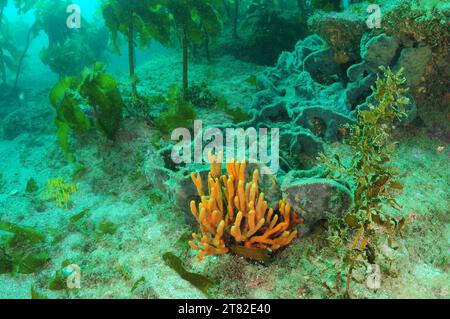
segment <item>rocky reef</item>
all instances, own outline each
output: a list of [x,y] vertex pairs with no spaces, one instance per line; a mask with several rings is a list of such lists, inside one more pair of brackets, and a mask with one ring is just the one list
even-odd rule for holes
[[317,13],[309,19],[308,23],[310,28],[324,39],[331,49],[334,62],[348,69],[348,79],[352,88],[347,97],[353,109],[363,102],[373,83],[375,73],[380,65],[389,66],[396,70],[404,66],[406,78],[411,89],[411,94],[419,108],[419,115],[424,116],[428,108],[438,108],[443,110],[449,101],[447,89],[450,82],[450,25],[449,21],[450,13],[449,3],[432,1],[387,1],[381,5],[381,27],[369,29],[366,24],[367,15],[363,13],[366,8],[362,5],[355,5],[350,9],[344,12]]
[[[418,6],[405,11],[405,3],[397,2],[383,7],[385,19],[381,29],[370,29],[366,24],[366,19],[357,5],[341,13],[318,13],[309,18],[309,26],[314,34],[299,41],[292,52],[282,52],[275,66],[268,68],[256,76],[256,89],[250,109],[252,120],[231,126],[246,127],[280,127],[280,172],[275,176],[261,178],[259,184],[263,192],[274,195],[265,197],[276,210],[278,202],[271,202],[271,197],[276,198],[284,197],[306,222],[301,226],[304,234],[316,224],[330,216],[342,216],[352,205],[353,197],[349,186],[326,178],[324,171],[316,158],[324,150],[327,143],[341,142],[347,133],[342,126],[355,123],[358,112],[377,103],[372,89],[381,73],[380,67],[388,67],[395,72],[403,69],[407,81],[406,85],[411,88],[408,98],[411,102],[406,107],[407,116],[398,125],[412,125],[428,106],[424,101],[426,94],[443,94],[448,78],[449,57],[448,46],[448,8],[430,11]],[[195,225],[187,203],[196,198],[197,192],[191,180],[190,173],[194,170],[207,179],[208,168],[178,167],[176,173],[162,164],[147,168],[149,180],[161,180],[161,174],[172,181],[171,185],[160,185],[169,191],[177,185],[174,200],[190,224]],[[168,152],[162,151],[152,156],[159,158],[159,163],[167,162]],[[428,33],[434,29],[433,35]]]
[[[342,32],[353,32],[351,37],[358,40],[353,42],[351,48],[344,43],[328,36],[320,27],[317,32],[325,37],[315,34],[297,42],[294,52],[282,52],[276,65],[257,75],[256,90],[251,107],[253,120],[238,125],[244,127],[248,126],[263,127],[279,127],[281,131],[280,147],[281,173],[270,179],[260,187],[266,193],[276,194],[275,198],[282,194],[305,221],[303,228],[305,232],[330,215],[341,216],[352,204],[352,194],[347,186],[326,178],[316,159],[317,155],[324,150],[325,144],[342,140],[345,134],[344,125],[355,123],[357,112],[376,102],[371,90],[380,72],[380,66],[391,67],[394,71],[404,68],[408,86],[413,88],[410,98],[411,102],[407,108],[408,116],[400,123],[404,125],[413,122],[417,115],[417,90],[413,90],[424,83],[424,78],[429,72],[436,50],[431,44],[423,43],[407,47],[401,36],[371,31],[366,28],[365,33],[352,25],[355,21],[348,13],[339,20],[331,17],[343,15],[335,13],[320,16],[328,22],[319,23],[320,26],[332,24],[339,27]],[[196,190],[190,179],[191,167],[185,167],[176,173],[161,166],[146,170],[159,176],[150,180],[161,180],[158,171],[179,186],[173,198],[191,225],[195,223],[186,204],[196,197]],[[158,156],[162,164],[169,153],[163,151]],[[205,179],[208,169],[202,170]],[[173,185],[164,185],[169,191]],[[277,202],[271,204],[277,207]],[[317,17],[312,18],[313,23]]]
[[381,29],[369,29],[363,14],[355,7],[355,12],[347,11],[340,13],[318,13],[310,18],[309,25],[315,34],[298,42],[294,51],[282,53],[275,67],[269,68],[257,77],[257,90],[252,105],[254,115],[253,124],[259,127],[281,127],[281,165],[283,170],[290,173],[278,176],[284,194],[290,203],[305,219],[305,224],[310,226],[330,213],[340,216],[351,204],[352,198],[347,186],[322,178],[320,167],[316,166],[316,157],[324,148],[324,143],[342,140],[345,134],[343,125],[353,123],[359,111],[367,109],[369,105],[376,103],[372,89],[379,75],[381,66],[390,67],[394,72],[404,68],[404,74],[411,91],[408,97],[410,101],[406,108],[407,116],[402,119],[401,125],[410,125],[428,106],[424,100],[426,94],[441,95],[441,100],[449,100],[444,92],[449,83],[449,7],[429,8],[417,6],[405,11],[406,1],[383,6],[384,22]]
[[[431,46],[404,47],[395,36],[390,36],[384,33],[377,35],[367,33],[361,37],[359,58],[353,63],[340,64],[336,61],[334,47],[328,46],[325,40],[315,34],[297,43],[295,52],[284,52],[275,67],[267,70],[259,76],[257,84],[260,91],[256,94],[252,106],[256,114],[255,121],[260,125],[281,125],[289,130],[284,137],[284,146],[292,150],[293,145],[300,146],[300,152],[312,156],[322,149],[322,141],[333,142],[342,138],[339,128],[355,119],[356,111],[373,102],[371,87],[375,84],[380,66],[391,67],[394,71],[404,68],[408,86],[413,88],[411,104],[408,108],[408,117],[403,121],[407,123],[413,121],[417,113],[415,100],[417,96],[415,88],[422,85],[434,55]],[[304,167],[305,163],[297,163],[297,167]],[[297,142],[300,138],[304,142]]]
[[317,153],[323,150],[323,141],[335,141],[339,139],[339,126],[353,121],[350,108],[345,103],[345,84],[339,80],[345,75],[342,68],[332,60],[332,55],[324,40],[317,35],[313,35],[297,43],[296,47],[294,52],[284,52],[280,57],[276,66],[267,70],[258,76],[257,86],[259,91],[255,96],[252,106],[255,116],[255,123],[259,126],[282,127],[281,145],[283,161],[286,171],[295,168],[309,169],[313,166],[314,158]]

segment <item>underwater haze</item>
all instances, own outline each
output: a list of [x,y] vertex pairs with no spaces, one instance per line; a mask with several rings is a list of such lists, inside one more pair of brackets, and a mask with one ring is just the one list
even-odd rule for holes
[[426,0],[95,0],[0,0],[0,299],[95,299],[116,298],[149,299],[327,299],[332,298],[381,299],[450,298],[450,195],[450,2]]

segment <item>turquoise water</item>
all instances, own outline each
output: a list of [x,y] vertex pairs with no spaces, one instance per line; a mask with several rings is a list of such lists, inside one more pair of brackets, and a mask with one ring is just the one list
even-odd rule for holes
[[0,1],[0,298],[296,298],[449,298],[448,248],[449,244],[449,145],[450,141],[449,4],[444,1],[350,1],[192,0],[72,1],[58,0]]

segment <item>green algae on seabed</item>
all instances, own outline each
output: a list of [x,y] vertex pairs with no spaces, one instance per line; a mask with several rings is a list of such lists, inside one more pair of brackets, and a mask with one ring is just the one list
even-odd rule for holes
[[31,274],[40,270],[46,266],[51,259],[48,251],[39,246],[45,243],[46,237],[44,234],[31,227],[21,226],[8,222],[0,222],[0,274],[11,272],[9,273]]
[[27,183],[26,185],[25,192],[28,193],[33,193],[37,191],[39,187],[38,186],[36,182],[33,178],[30,178]]
[[105,235],[111,235],[115,234],[119,226],[109,220],[103,220],[98,224],[96,228],[96,232],[97,234],[102,236]]
[[130,291],[131,291],[132,294],[139,286],[140,285],[146,281],[144,280],[146,280],[144,276],[141,276],[139,279],[134,282],[133,286]]
[[45,235],[37,230],[31,227],[25,226],[20,226],[16,224],[8,222],[0,222],[0,230],[8,233],[12,233],[14,235],[12,239],[11,245],[23,245],[24,243],[35,244],[41,243],[45,241]]
[[185,269],[180,258],[171,252],[168,252],[163,255],[163,259],[166,264],[175,271],[177,272],[180,277],[187,281],[205,294],[205,296],[209,297],[207,290],[210,286],[214,285],[215,283],[205,276],[195,273],[190,272]]
[[85,209],[79,213],[76,214],[69,218],[71,223],[76,223],[83,219],[84,218],[90,213],[90,209]]

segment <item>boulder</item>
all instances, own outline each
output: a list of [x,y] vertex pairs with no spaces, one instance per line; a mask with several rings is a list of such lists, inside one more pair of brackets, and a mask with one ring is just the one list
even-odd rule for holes
[[375,37],[374,37],[367,42],[367,44],[362,47],[361,51],[361,56],[362,58],[373,72],[378,72],[380,66],[389,66],[393,61],[396,55],[399,48],[399,44],[396,39],[385,34],[381,34]]
[[313,32],[318,33],[327,43],[333,49],[333,60],[339,64],[344,65],[352,61],[357,61],[360,57],[360,53],[359,46],[354,44],[359,44],[363,34],[367,32],[366,17],[360,13],[348,11],[342,12],[328,12],[324,13],[319,10],[314,13],[308,20],[308,25]]
[[407,81],[408,85],[412,86],[416,86],[420,84],[424,75],[427,65],[430,60],[432,55],[432,50],[428,47],[419,47],[415,48],[406,48],[402,50],[400,57],[397,64],[395,66],[394,70],[398,70],[403,67],[404,69],[404,75]]
[[330,214],[336,217],[342,217],[347,210],[351,207],[353,200],[351,192],[344,186],[330,179],[310,178],[297,180],[294,184],[282,186],[282,191],[284,196],[295,211],[305,219],[305,224],[310,227],[319,221],[327,218]]

